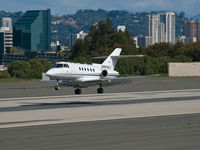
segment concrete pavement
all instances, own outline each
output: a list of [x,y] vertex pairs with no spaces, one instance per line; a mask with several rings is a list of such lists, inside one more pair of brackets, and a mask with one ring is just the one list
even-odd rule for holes
[[178,150],[199,150],[200,128],[200,89],[199,78],[151,78],[139,80],[135,80],[133,84],[123,85],[106,88],[106,93],[102,95],[95,94],[97,89],[92,87],[84,90],[84,94],[79,96],[73,95],[73,89],[64,87],[60,92],[55,92],[52,83],[31,82],[27,83],[6,83],[0,84],[0,150],[7,150],[16,149],[25,150],[46,149],[50,150],[59,149],[82,150],[119,150],[124,149],[129,150],[169,150],[173,149]]

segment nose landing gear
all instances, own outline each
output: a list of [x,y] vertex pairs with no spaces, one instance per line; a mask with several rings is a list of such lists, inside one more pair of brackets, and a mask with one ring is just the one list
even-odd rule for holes
[[60,90],[59,83],[58,79],[55,87],[54,87],[56,91]]
[[55,90],[57,91],[61,89],[60,88],[59,86],[55,86]]

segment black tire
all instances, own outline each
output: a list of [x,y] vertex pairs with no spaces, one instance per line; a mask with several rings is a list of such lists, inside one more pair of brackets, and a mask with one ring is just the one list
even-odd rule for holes
[[75,89],[75,94],[77,95],[81,94],[81,89]]
[[78,89],[78,93],[81,94],[81,89]]
[[98,94],[103,94],[104,90],[103,88],[98,88],[97,91]]
[[76,88],[75,90],[75,94],[77,95],[78,94],[78,90]]

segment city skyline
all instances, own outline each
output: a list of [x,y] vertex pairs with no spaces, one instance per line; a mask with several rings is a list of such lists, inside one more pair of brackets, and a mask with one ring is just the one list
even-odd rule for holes
[[173,43],[173,45],[176,41],[175,29],[175,13],[171,12],[167,12],[165,13],[161,13],[153,14],[149,15],[149,37],[151,37],[151,40],[148,42],[152,45],[156,43],[165,42]]
[[200,1],[196,0],[185,1],[179,0],[166,0],[168,1],[162,0],[126,0],[122,1],[120,0],[116,0],[114,4],[112,0],[99,0],[95,1],[89,0],[84,0],[84,2],[80,0],[56,0],[58,1],[50,0],[9,0],[5,1],[1,1],[1,6],[4,6],[3,9],[1,7],[0,10],[2,10],[11,12],[22,11],[40,9],[45,9],[49,8],[52,10],[52,14],[60,15],[69,14],[74,14],[77,10],[82,9],[100,9],[111,10],[125,10],[134,12],[153,11],[170,11],[181,12],[181,11],[185,12],[187,17],[192,17],[200,13],[200,10],[198,6],[200,5]]

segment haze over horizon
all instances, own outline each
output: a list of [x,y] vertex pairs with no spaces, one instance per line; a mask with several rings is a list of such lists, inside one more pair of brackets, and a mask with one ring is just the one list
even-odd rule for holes
[[199,9],[200,1],[198,0],[192,0],[188,1],[178,0],[122,0],[114,0],[116,1],[110,0],[83,0],[50,0],[8,0],[0,2],[2,7],[3,5],[3,8],[0,7],[0,10],[3,10],[9,12],[24,11],[28,10],[41,9],[45,9],[49,8],[52,10],[52,14],[59,15],[70,14],[74,14],[77,10],[82,9],[95,9],[116,10],[123,10],[139,12],[158,11],[168,11],[181,12],[185,12],[187,17],[192,17],[200,13],[200,7]]

